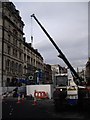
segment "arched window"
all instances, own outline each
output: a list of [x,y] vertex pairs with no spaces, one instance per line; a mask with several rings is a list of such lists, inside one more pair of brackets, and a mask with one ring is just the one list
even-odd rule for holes
[[14,73],[16,70],[16,66],[15,61],[13,65]]
[[10,78],[7,78],[6,85],[7,86],[9,86],[10,82]]
[[19,64],[19,73],[21,70],[21,64]]
[[12,68],[12,72],[14,72],[14,62],[13,60],[11,64]]
[[18,72],[18,63],[16,63],[16,72]]
[[18,34],[16,30],[14,28],[13,30],[13,34],[16,35]]
[[24,74],[26,74],[26,64],[24,67]]
[[7,71],[10,71],[10,60],[8,58],[6,61],[6,67]]

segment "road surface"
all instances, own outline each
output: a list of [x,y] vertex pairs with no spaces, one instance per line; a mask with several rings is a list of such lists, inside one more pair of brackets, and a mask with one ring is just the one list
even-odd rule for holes
[[17,103],[17,99],[7,99],[9,100],[4,100],[2,103],[2,120],[11,118],[11,120],[16,119],[30,119],[28,120],[33,119],[50,119],[48,118],[55,119],[63,119],[68,120],[66,119],[75,120],[90,120],[90,112],[88,111],[89,112],[85,111],[83,112],[82,110],[81,112],[82,108],[79,110],[69,109],[65,109],[61,111],[55,111],[54,107],[53,100],[38,100],[36,105],[34,105],[34,101],[32,100],[25,100],[19,103]]

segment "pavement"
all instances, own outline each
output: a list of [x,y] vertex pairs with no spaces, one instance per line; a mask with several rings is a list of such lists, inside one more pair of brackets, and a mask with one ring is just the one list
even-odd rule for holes
[[16,98],[10,97],[8,98],[4,100],[3,99],[2,106],[2,120],[7,119],[5,120],[12,119],[10,120],[16,119],[14,120],[20,119],[18,120],[22,119],[20,120],[26,119],[24,120],[29,119],[29,120],[34,119],[47,119],[45,120],[52,119],[57,119],[62,120],[60,119],[69,120],[67,119],[74,120],[90,120],[90,111],[89,113],[85,111],[86,112],[82,112],[81,110],[82,108],[78,111],[72,109],[68,109],[67,111],[67,109],[60,111],[57,112],[56,110],[55,112],[54,105],[52,98],[50,101],[50,99],[44,100],[38,100],[36,104],[34,104],[34,100],[32,99],[26,99],[23,101],[19,103],[17,103],[18,99]]

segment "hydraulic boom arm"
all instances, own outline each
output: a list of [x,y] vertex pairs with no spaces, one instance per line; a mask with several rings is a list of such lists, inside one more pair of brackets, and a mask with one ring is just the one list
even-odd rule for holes
[[[38,20],[35,16],[36,15],[32,14],[31,17],[33,17],[42,29],[49,39],[54,46],[57,50],[59,52],[59,56],[57,57],[60,57],[66,64],[72,73],[74,77],[75,75],[76,79],[78,79],[80,83],[81,81],[81,79],[74,69],[69,62],[65,56],[59,48],[51,37],[47,32],[45,29]],[[75,80],[74,82],[77,84],[77,82]]]

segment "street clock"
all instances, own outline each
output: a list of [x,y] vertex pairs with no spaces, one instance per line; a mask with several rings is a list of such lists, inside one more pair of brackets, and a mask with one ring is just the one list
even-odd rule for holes
[[33,80],[33,76],[29,76],[28,78],[29,80]]

